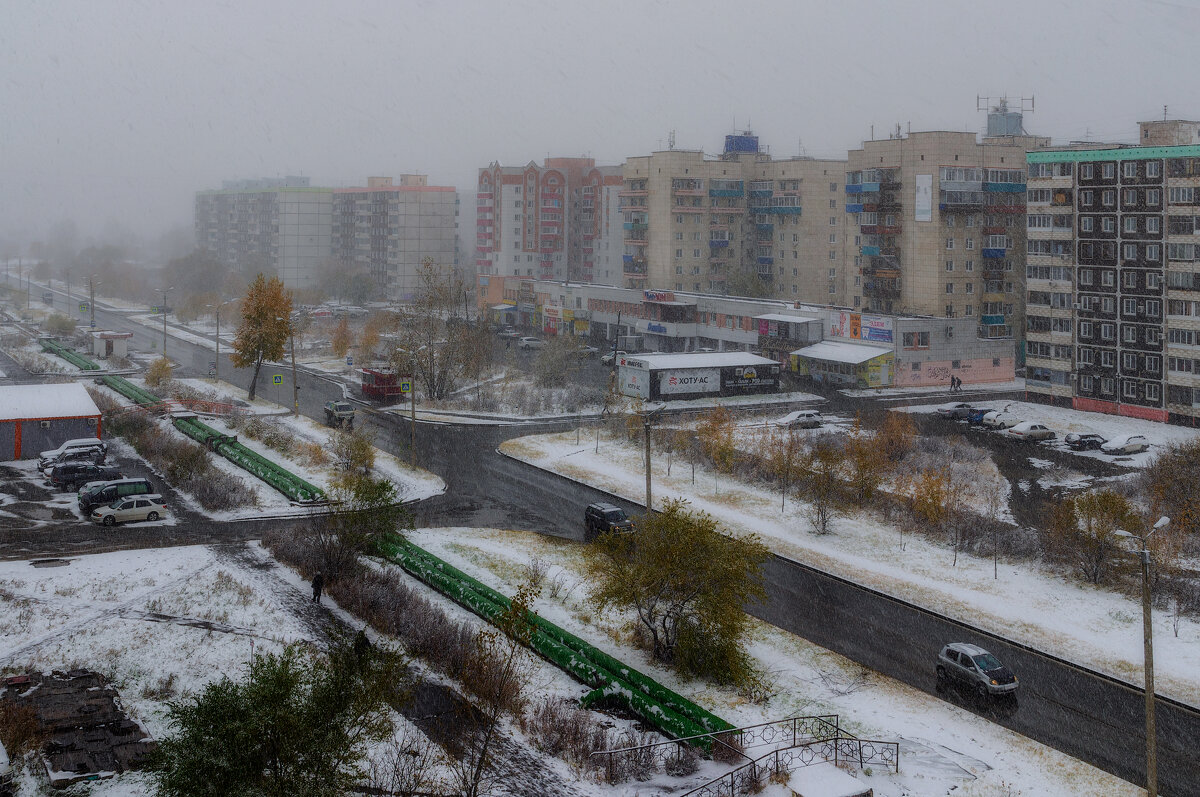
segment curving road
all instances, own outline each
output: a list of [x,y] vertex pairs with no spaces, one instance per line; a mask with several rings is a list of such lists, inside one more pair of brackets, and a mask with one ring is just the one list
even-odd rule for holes
[[[972,641],[998,654],[1023,680],[1017,701],[979,703],[951,689],[942,696],[1009,728],[1135,783],[1144,778],[1143,699],[1141,689],[919,607],[778,556],[764,567],[770,598],[761,606],[748,607],[752,614],[882,673],[926,691],[936,691],[932,662],[944,641]],[[580,540],[582,507],[595,500],[606,499],[639,513],[641,506],[502,456],[495,449],[506,438],[573,426],[553,423],[522,426],[452,425],[418,422],[415,446],[418,462],[447,481],[447,494],[422,503],[417,511],[422,524],[521,528]],[[1200,710],[1158,696],[1157,700],[1160,792],[1165,795],[1200,795]],[[145,544],[185,543],[255,536],[259,524],[199,524],[157,530]],[[378,446],[406,458],[410,431],[406,417],[365,410],[361,421],[375,432]],[[341,395],[341,388],[326,377],[301,371],[299,379],[301,412],[316,419],[325,400]],[[286,406],[291,404],[290,369],[265,367],[259,381],[259,393]],[[212,351],[171,338],[167,351],[189,371],[206,374]],[[97,310],[98,324],[134,332],[137,348],[148,348],[152,338],[161,346],[161,337],[117,313]],[[85,551],[87,539],[97,534],[64,529],[71,550]],[[236,372],[224,357],[221,372],[241,385],[248,382],[249,372]],[[270,384],[273,373],[285,374],[282,387]]]

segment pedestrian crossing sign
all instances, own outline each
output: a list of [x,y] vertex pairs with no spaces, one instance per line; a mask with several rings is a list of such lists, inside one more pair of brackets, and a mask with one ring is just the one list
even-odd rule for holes
[[272,378],[273,384],[277,385],[281,385],[283,381],[282,375],[278,374],[274,374]]
[[410,379],[407,379],[399,381],[401,393],[412,393],[413,389],[412,380]]

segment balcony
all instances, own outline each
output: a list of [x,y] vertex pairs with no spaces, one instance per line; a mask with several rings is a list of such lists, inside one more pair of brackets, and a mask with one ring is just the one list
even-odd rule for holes
[[1003,259],[1006,255],[1006,249],[1002,248],[982,248],[981,253],[982,257],[986,259]]
[[983,272],[983,276],[985,280],[1004,280],[1008,273],[1001,269],[989,268],[985,268]]
[[1006,234],[1007,228],[1000,226],[985,226],[982,231],[984,235],[991,235],[996,234],[1001,235]]
[[761,266],[767,266],[774,265],[774,258],[771,256],[758,256],[756,259],[757,264]]
[[988,326],[1003,325],[1005,322],[1005,316],[1001,314],[995,315],[985,315],[981,316],[981,325]]
[[881,225],[877,227],[877,233],[881,235],[899,235],[902,231],[902,227],[898,225]]
[[845,206],[845,212],[850,213],[860,213],[864,211],[864,206],[860,203],[847,203]]
[[1024,193],[1026,190],[1026,183],[1020,183],[983,182],[982,187],[983,191],[995,193]]
[[757,232],[773,235],[774,229],[774,223],[756,223],[755,227]]
[[894,300],[900,298],[900,287],[897,282],[890,280],[866,280],[863,285],[863,295],[867,297],[883,299],[890,299]]
[[901,189],[902,185],[901,181],[893,179],[886,179],[879,182],[880,190],[885,191],[897,191]]
[[773,194],[773,189],[756,189],[752,188],[749,192],[749,196],[753,198],[770,198]]
[[477,218],[477,227],[490,227],[494,226],[494,219],[488,218]]
[[709,197],[728,197],[732,198],[737,197],[739,198],[744,196],[744,191],[740,189],[718,189],[710,188],[707,193]]
[[863,193],[862,186],[861,184],[845,184],[845,194],[855,195]]
[[[702,197],[706,196],[706,193],[703,188],[673,188],[671,193],[676,196],[691,197]],[[714,195],[710,190],[707,195]]]
[[878,231],[878,225],[872,224],[862,224],[859,229],[860,233],[864,235],[876,235]]
[[715,239],[709,241],[710,249],[715,249],[724,248],[729,247],[730,241],[726,239],[725,240]]
[[864,246],[866,245],[860,247],[860,254],[867,256],[881,256],[881,247],[877,246]]
[[648,191],[645,187],[639,189],[631,189],[623,190],[618,192],[618,197],[622,198],[627,197],[648,197]]

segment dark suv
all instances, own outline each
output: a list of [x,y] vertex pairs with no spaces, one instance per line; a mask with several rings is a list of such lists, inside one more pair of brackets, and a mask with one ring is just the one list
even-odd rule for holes
[[49,479],[52,485],[62,490],[76,490],[85,483],[95,481],[108,481],[120,479],[121,475],[118,468],[112,465],[103,465],[88,461],[71,461],[55,465],[51,470]]
[[155,492],[150,482],[144,478],[126,478],[97,484],[81,492],[78,498],[78,505],[85,516],[90,515],[93,508],[103,505],[128,497],[149,494]]
[[992,695],[1013,695],[1018,687],[1018,678],[994,656],[978,646],[967,643],[950,643],[945,646],[937,657],[936,670],[939,686],[952,682],[973,690],[981,699]]
[[632,522],[621,508],[609,503],[600,502],[587,505],[584,515],[584,524],[589,538],[608,531],[620,531],[625,532],[632,531],[633,527]]

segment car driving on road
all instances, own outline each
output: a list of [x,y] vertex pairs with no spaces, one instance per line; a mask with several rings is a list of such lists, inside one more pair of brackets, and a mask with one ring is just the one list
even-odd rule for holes
[[952,683],[971,689],[981,698],[1014,693],[1018,687],[1018,678],[994,656],[980,647],[967,643],[949,643],[943,647],[936,660],[936,672],[939,685]]
[[633,527],[632,521],[622,509],[610,503],[598,502],[589,505],[585,508],[584,517],[585,528],[590,536],[609,531],[631,531]]
[[786,428],[803,428],[812,429],[819,428],[822,423],[821,415],[819,411],[813,410],[798,410],[773,421],[771,425],[780,426]]

